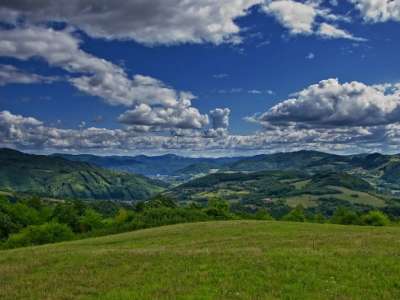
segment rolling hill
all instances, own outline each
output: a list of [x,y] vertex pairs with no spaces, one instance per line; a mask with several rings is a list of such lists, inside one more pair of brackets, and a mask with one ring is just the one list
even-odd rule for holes
[[[313,151],[297,151],[299,152],[282,153],[259,155],[251,157],[245,157],[231,163],[225,164],[219,168],[205,164],[195,164],[187,167],[182,171],[186,174],[191,174],[193,179],[201,175],[218,172],[222,173],[237,172],[242,172],[247,173],[251,172],[272,171],[298,171],[317,178],[327,173],[338,173],[347,174],[367,182],[377,191],[381,193],[393,196],[400,196],[400,155],[383,155],[378,153],[350,155],[338,155]],[[344,184],[343,179],[340,185]]]
[[[321,208],[328,213],[336,206],[345,205],[355,205],[362,210],[373,207],[383,208],[389,206],[398,206],[398,200],[395,204],[391,199],[400,195],[400,157],[396,155],[368,154],[348,155],[344,156],[312,151],[303,151],[260,155],[241,158],[187,158],[174,155],[168,155],[151,157],[145,156],[128,157],[118,156],[103,157],[91,155],[67,155],[35,156],[5,149],[0,151],[3,166],[0,171],[0,190],[12,190],[56,197],[91,199],[141,200],[169,186],[158,181],[151,180],[144,177],[126,173],[134,171],[149,174],[164,174],[175,183],[183,183],[165,192],[182,202],[194,201],[203,202],[212,196],[220,196],[235,203],[243,204],[252,209],[283,203],[290,207],[301,204],[311,209]],[[114,170],[127,170],[122,173]]]
[[400,254],[399,227],[379,228],[322,224],[252,221],[225,221],[174,225],[91,239],[42,246],[0,251],[0,298],[6,300],[33,299],[102,299],[106,300],[117,299],[367,299],[398,299],[400,295],[398,258]]
[[382,192],[395,194],[399,193],[400,175],[400,155],[385,155],[377,153],[350,155],[338,155],[314,151],[307,151],[303,150],[295,152],[257,155],[250,157],[193,158],[179,156],[170,154],[161,156],[136,156],[132,157],[122,156],[106,156],[55,154],[54,156],[61,157],[73,161],[87,162],[105,168],[152,176],[160,175],[165,181],[182,182],[201,176],[216,172],[248,172],[294,170],[315,174],[323,172],[346,172],[365,180]]
[[59,157],[27,154],[13,150],[7,149],[0,149],[0,190],[5,191],[11,191],[56,198],[102,199],[103,200],[129,200],[134,201],[146,199],[154,194],[163,190],[167,185],[159,181],[149,179],[142,176],[125,173],[111,171],[87,163],[70,161]]
[[384,209],[391,207],[400,207],[400,203],[392,200],[389,195],[378,193],[375,187],[361,177],[344,172],[337,172],[323,171],[311,174],[305,171],[288,170],[284,171],[236,172],[216,173],[197,178],[166,191],[165,194],[182,202],[196,202],[205,204],[210,198],[219,197],[227,200],[235,207],[245,208],[248,212],[253,212],[261,208],[267,208],[274,216],[278,217],[285,213],[291,208],[300,204],[312,213],[320,212],[329,217],[340,206],[345,206],[360,212],[375,208]]
[[[302,151],[259,155],[248,157],[236,158],[233,162],[222,164],[221,171],[236,171],[253,172],[269,170],[305,170],[310,173],[324,171],[349,171],[360,168],[367,171],[381,171],[391,165],[398,166],[400,163],[400,155],[385,155],[377,153],[369,154],[345,155],[340,155],[325,153],[316,151],[312,151],[300,150]],[[189,169],[193,168],[193,174],[196,173],[195,169],[198,165],[194,164],[186,167],[186,172],[189,173]],[[199,171],[205,172],[207,165],[203,164]],[[215,168],[215,165],[209,165],[209,168]]]

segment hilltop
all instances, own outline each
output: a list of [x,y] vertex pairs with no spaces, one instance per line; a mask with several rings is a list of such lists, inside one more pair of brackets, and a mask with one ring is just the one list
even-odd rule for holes
[[374,228],[368,227],[256,221],[225,221],[174,225],[91,239],[43,246],[0,251],[0,298],[5,300],[34,299],[172,299],[180,298],[237,299],[395,299],[400,297],[398,258],[400,251],[398,239],[400,229],[396,227]]

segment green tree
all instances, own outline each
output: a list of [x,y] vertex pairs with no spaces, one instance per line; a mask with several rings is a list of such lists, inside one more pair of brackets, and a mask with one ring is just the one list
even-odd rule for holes
[[299,205],[295,207],[297,208],[292,209],[289,213],[284,216],[283,216],[282,220],[286,221],[297,222],[305,222],[306,219],[303,206],[301,205]]
[[117,225],[121,225],[127,222],[131,219],[132,219],[129,212],[126,209],[122,208],[117,212],[117,213],[114,218],[115,222]]
[[57,204],[53,211],[52,218],[58,222],[59,223],[66,224],[74,230],[72,231],[79,232],[80,230],[79,221],[79,217],[78,212],[74,204],[68,203],[60,203],[62,204]]
[[208,207],[217,209],[218,210],[226,212],[229,212],[230,207],[229,202],[224,199],[220,197],[212,197],[208,199]]
[[188,205],[187,207],[191,209],[201,209],[202,207],[199,203],[195,201],[191,201]]
[[7,211],[8,214],[15,223],[19,224],[23,227],[25,227],[29,225],[36,225],[40,223],[40,219],[38,211],[20,202],[17,203],[9,205]]
[[365,225],[374,226],[385,226],[389,224],[390,222],[389,218],[383,213],[379,211],[375,210],[371,211],[370,211],[366,214],[362,215],[361,220],[361,224]]
[[10,216],[0,210],[0,240],[6,239],[12,233],[14,233],[18,231],[21,227],[21,226],[17,224],[12,220]]
[[313,216],[312,220],[313,222],[318,223],[326,223],[327,220],[326,220],[325,216],[321,213],[317,213]]
[[145,205],[145,209],[160,208],[164,207],[171,208],[175,208],[178,206],[176,202],[170,197],[166,195],[160,194],[152,198],[143,205]]
[[74,207],[77,212],[79,216],[82,216],[85,212],[88,207],[88,206],[84,201],[80,200],[73,200],[72,202]]
[[337,208],[333,215],[331,219],[331,223],[337,224],[348,225],[359,225],[360,223],[360,218],[357,213],[348,209],[343,207],[338,207],[340,208]]
[[137,212],[143,212],[145,208],[145,203],[143,201],[139,201],[141,202],[136,203],[134,207],[134,210]]
[[23,229],[18,233],[11,235],[6,242],[5,245],[8,248],[12,248],[33,245],[37,245],[49,243],[53,243],[63,241],[70,240],[73,238],[73,234],[71,230],[67,225],[63,224],[59,224],[54,222],[55,223],[47,223],[40,225],[31,225]]
[[255,216],[254,214],[255,219],[260,220],[273,220],[273,218],[270,214],[266,209],[259,209],[255,214]]
[[230,211],[230,207],[229,202],[219,197],[212,197],[208,199],[208,205],[206,209],[205,210],[208,216],[216,218],[219,219],[225,219],[231,217]]
[[101,228],[103,224],[102,221],[103,220],[102,215],[96,212],[95,210],[91,209],[86,209],[84,215],[80,217],[79,221],[81,232],[86,232]]
[[32,208],[33,208],[38,211],[42,208],[43,208],[44,205],[40,197],[36,196],[31,196],[33,197],[30,197],[26,200],[24,202],[26,205]]

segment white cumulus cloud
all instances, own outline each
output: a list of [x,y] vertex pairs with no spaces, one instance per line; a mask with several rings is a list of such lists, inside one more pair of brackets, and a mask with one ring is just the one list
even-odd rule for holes
[[381,86],[370,86],[356,81],[342,84],[336,79],[328,79],[312,85],[293,95],[293,98],[288,99],[274,106],[257,118],[260,121],[269,124],[286,124],[299,123],[304,125],[319,126],[351,127],[354,126],[372,126],[392,124],[400,121],[400,91],[395,85],[392,89],[384,88]]
[[133,125],[150,126],[168,128],[195,129],[200,129],[207,125],[209,121],[207,115],[201,115],[197,109],[190,106],[190,102],[186,102],[174,107],[167,108],[157,107],[152,107],[146,104],[140,104],[132,110],[129,110],[119,116],[118,120],[122,123],[128,125]]
[[9,19],[20,17],[26,18],[31,22],[56,21],[63,21],[78,27],[93,37],[109,39],[129,39],[146,44],[163,44],[196,43],[210,42],[216,44],[227,42],[234,43],[240,41],[240,27],[234,22],[238,17],[245,16],[249,8],[264,1],[262,0],[138,0],[74,0],[62,1],[42,0],[38,1],[22,0],[5,0],[0,2],[0,15],[7,15]]
[[293,34],[309,34],[313,33],[313,27],[314,21],[318,13],[315,7],[312,5],[307,4],[290,0],[281,0],[279,1],[269,1],[264,7],[265,12],[274,15],[280,23],[288,29]]
[[190,92],[177,91],[167,86],[161,81],[151,77],[138,74],[130,78],[122,68],[106,60],[99,58],[80,49],[79,39],[66,30],[60,31],[49,28],[31,27],[29,28],[18,28],[10,30],[6,29],[0,30],[0,56],[13,57],[22,60],[26,60],[39,57],[53,66],[59,67],[74,75],[69,80],[77,89],[90,95],[101,97],[107,104],[131,107],[142,105],[159,107],[153,109],[158,115],[162,115],[162,109],[166,109],[164,114],[177,116],[188,115],[196,116],[192,123],[196,129],[199,123],[205,125],[207,116],[200,114],[196,108],[190,107],[191,100],[195,98]]
[[356,37],[344,30],[338,28],[333,25],[326,23],[322,23],[322,25],[321,23],[317,32],[320,36],[330,39],[336,38],[340,38],[352,40],[360,42],[363,42],[367,40],[364,38]]
[[[365,39],[356,37],[344,30],[337,27],[338,25],[326,23],[329,22],[339,22],[337,21],[350,22],[349,18],[345,16],[333,14],[328,8],[321,7],[321,1],[311,1],[311,0],[303,2],[291,0],[268,0],[263,6],[263,10],[268,14],[273,15],[281,25],[288,29],[290,34],[295,35],[315,35],[329,39],[340,38],[361,41],[365,41]],[[325,22],[320,22],[318,18],[325,20]]]
[[[338,127],[316,128],[299,127],[295,125],[283,126],[275,126],[268,130],[248,135],[230,135],[220,126],[211,133],[199,134],[198,130],[195,134],[169,135],[160,135],[135,131],[131,128],[121,129],[109,129],[92,127],[75,129],[64,129],[48,126],[35,118],[18,115],[3,110],[0,114],[0,147],[9,147],[32,151],[60,151],[110,154],[115,153],[141,153],[145,151],[149,153],[161,153],[172,152],[181,154],[216,155],[235,155],[249,153],[261,153],[283,151],[292,151],[302,149],[316,149],[341,153],[373,151],[397,151],[400,144],[399,123],[368,127]],[[188,129],[179,129],[176,131],[185,131]]]
[[54,77],[44,76],[37,74],[33,73],[29,73],[19,69],[11,65],[0,65],[0,86],[11,84],[22,84],[45,83],[50,83],[58,79]]
[[349,0],[360,12],[364,20],[368,22],[385,22],[391,20],[396,21],[400,21],[400,0]]

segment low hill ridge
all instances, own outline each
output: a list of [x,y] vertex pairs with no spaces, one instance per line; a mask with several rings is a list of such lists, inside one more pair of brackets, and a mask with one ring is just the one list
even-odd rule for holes
[[164,183],[141,176],[137,175],[113,171],[104,169],[86,162],[80,162],[67,160],[61,157],[28,154],[13,150],[7,149],[0,149],[0,190],[7,191],[11,191],[49,197],[71,199],[69,198],[89,199],[94,200],[98,199],[107,200],[130,200],[134,201],[143,200],[163,190],[167,186]]

